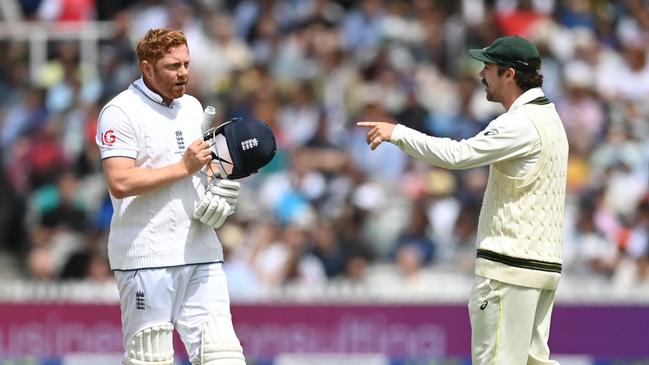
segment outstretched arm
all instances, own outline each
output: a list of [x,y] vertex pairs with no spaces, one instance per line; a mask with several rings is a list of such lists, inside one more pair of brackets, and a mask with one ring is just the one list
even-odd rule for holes
[[429,163],[435,166],[450,169],[466,169],[480,166],[484,166],[501,161],[521,157],[539,151],[540,147],[540,140],[537,132],[531,121],[522,119],[511,121],[497,119],[484,130],[473,137],[465,140],[457,141],[447,138],[430,136],[399,124],[395,125],[387,122],[374,122],[368,121],[358,122],[356,126],[368,128],[367,141],[373,151],[383,142],[391,142],[411,156]]

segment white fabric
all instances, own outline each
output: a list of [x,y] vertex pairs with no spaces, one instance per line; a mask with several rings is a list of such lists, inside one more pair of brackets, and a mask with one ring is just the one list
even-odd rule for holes
[[501,365],[517,364],[540,365],[559,365],[556,361],[549,360],[550,351],[547,344],[555,291],[523,287],[506,284],[492,279],[476,276],[469,303],[469,311],[472,330],[472,365]]
[[[532,120],[523,114],[517,112],[517,109],[525,103],[543,95],[541,89],[536,88],[528,91],[519,97],[513,104],[508,112],[503,114],[494,120],[481,132],[475,136],[465,140],[458,141],[447,138],[432,137],[399,124],[395,126],[390,140],[408,154],[436,166],[449,169],[465,169],[488,165],[506,160],[512,160],[506,173],[513,176],[523,176],[532,168],[541,149],[540,139]],[[515,161],[522,157],[526,158]]]
[[161,322],[139,331],[134,337],[126,351],[124,362],[125,365],[173,365],[174,361],[173,340],[173,325],[168,322]]
[[230,315],[230,304],[226,279],[221,263],[213,264],[191,265],[175,267],[124,271],[116,271],[115,275],[119,291],[123,331],[124,349],[128,347],[137,332],[154,324],[162,322],[169,322],[173,324],[184,344],[191,359],[196,359],[200,356],[203,334],[203,328],[211,315],[220,314],[219,332],[229,334],[229,342],[236,343]]
[[[221,246],[213,229],[191,218],[195,205],[204,194],[204,187],[207,183],[207,177],[197,173],[190,178],[183,179],[142,195],[117,199],[111,196],[114,209],[108,240],[108,254],[112,269],[125,270],[149,267],[160,267],[221,261],[223,257]],[[173,100],[169,106],[164,105],[160,96],[148,89],[141,78],[109,102],[100,113],[96,141],[100,149],[102,158],[121,157],[133,158],[137,168],[155,168],[179,162],[188,145],[202,137],[200,126],[204,112],[197,99],[188,95]]]

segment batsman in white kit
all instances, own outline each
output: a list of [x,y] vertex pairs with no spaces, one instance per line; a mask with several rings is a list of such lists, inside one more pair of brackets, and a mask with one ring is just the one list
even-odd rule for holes
[[136,49],[142,77],[106,104],[100,113],[96,141],[99,147],[114,210],[108,240],[109,261],[116,278],[120,297],[124,352],[123,363],[127,365],[170,365],[174,363],[172,336],[174,329],[178,332],[194,365],[244,365],[245,361],[242,347],[233,327],[226,278],[222,269],[223,259],[222,247],[215,232],[235,210],[239,194],[240,184],[232,180],[253,174],[273,158],[276,148],[272,131],[265,123],[255,120],[232,121],[208,130],[211,120],[205,122],[203,107],[197,99],[185,93],[189,75],[189,52],[186,38],[180,30],[155,29],[147,32],[137,45]]

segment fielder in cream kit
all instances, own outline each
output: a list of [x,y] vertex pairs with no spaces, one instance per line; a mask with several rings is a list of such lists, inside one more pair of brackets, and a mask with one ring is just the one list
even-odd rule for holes
[[[259,123],[236,122],[228,132],[233,140],[227,142],[233,146],[240,142],[236,138],[251,139],[249,133],[262,144],[244,157],[231,149],[227,155],[239,176],[208,177],[206,168],[212,165],[215,150],[201,128],[203,108],[197,99],[185,93],[189,75],[189,52],[184,34],[178,30],[156,29],[148,31],[139,42],[136,49],[142,76],[104,106],[99,117],[96,141],[99,147],[114,209],[108,240],[109,261],[118,284],[123,331],[124,365],[171,365],[174,361],[172,331],[178,332],[194,365],[245,365],[243,350],[233,328],[227,284],[222,268],[223,258],[222,248],[215,232],[235,210],[239,193],[239,183],[225,178],[248,176],[270,160],[275,150],[273,133]],[[261,158],[249,154],[262,152]]]
[[467,140],[457,141],[425,135],[402,125],[375,121],[359,122],[359,126],[369,128],[367,140],[373,150],[385,141],[393,143],[412,156],[442,168],[463,169],[490,165],[489,177],[477,228],[477,252],[475,264],[475,282],[470,296],[469,309],[472,331],[472,364],[477,365],[549,365],[558,363],[550,359],[548,341],[552,308],[562,269],[562,247],[568,144],[562,123],[554,106],[541,89],[543,78],[538,72],[542,60],[534,44],[520,37],[503,37],[494,41],[488,48],[469,50],[470,56],[485,63],[480,75],[489,101],[501,103],[507,111],[490,123],[484,131]]

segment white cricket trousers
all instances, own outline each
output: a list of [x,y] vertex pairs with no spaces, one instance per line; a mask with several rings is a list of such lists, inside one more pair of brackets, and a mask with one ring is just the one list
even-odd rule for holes
[[559,365],[556,361],[549,360],[550,351],[547,343],[549,336],[549,331],[555,291],[530,288],[508,284],[476,275],[469,302],[469,310],[472,333],[472,365]]
[[[209,314],[213,312],[222,311],[231,312],[226,278],[221,263],[211,263],[163,268],[156,268],[114,272],[119,290],[124,349],[126,349],[136,333],[154,323],[164,321],[171,322],[180,336],[191,359],[199,355],[202,328]],[[232,322],[228,321],[226,325],[232,326]]]

